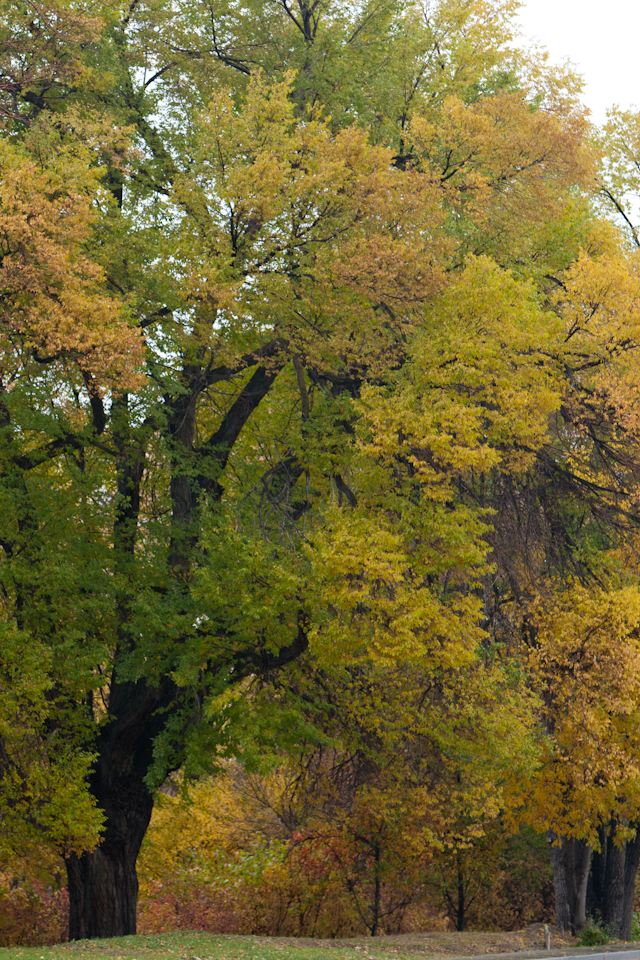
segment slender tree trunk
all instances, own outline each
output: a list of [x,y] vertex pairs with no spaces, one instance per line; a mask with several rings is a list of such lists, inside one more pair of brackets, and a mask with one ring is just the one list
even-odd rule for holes
[[630,940],[632,934],[633,912],[637,872],[640,861],[640,827],[636,827],[636,838],[627,842],[626,849],[624,883],[624,890],[622,919],[620,935],[623,940]]
[[547,838],[549,844],[551,864],[552,868],[555,894],[556,918],[556,926],[563,933],[571,929],[571,915],[567,877],[564,844],[553,832],[549,831]]
[[460,854],[458,854],[458,872],[457,905],[456,930],[462,932],[464,928],[466,916],[466,901],[465,894],[464,873]]
[[374,851],[374,904],[373,917],[371,929],[371,936],[374,937],[377,935],[379,924],[381,908],[381,888],[380,865],[380,845],[376,844]]

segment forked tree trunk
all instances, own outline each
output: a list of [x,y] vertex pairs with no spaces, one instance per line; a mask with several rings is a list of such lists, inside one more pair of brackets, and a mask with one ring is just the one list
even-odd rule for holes
[[66,861],[70,907],[70,940],[135,935],[138,885],[136,871],[136,860],[149,823],[153,807],[153,797],[144,779],[151,766],[153,741],[166,721],[167,714],[159,708],[168,707],[174,695],[174,687],[151,688],[143,681],[118,683],[114,675],[110,690],[109,713],[115,718],[102,729],[98,742],[98,757],[90,782],[90,790],[106,817],[103,839],[95,851],[69,857]]
[[558,838],[551,830],[547,838],[550,845],[550,854],[553,873],[556,905],[556,925],[563,932],[578,931],[586,925],[586,905],[587,889],[591,859],[591,848],[585,842],[571,838]]

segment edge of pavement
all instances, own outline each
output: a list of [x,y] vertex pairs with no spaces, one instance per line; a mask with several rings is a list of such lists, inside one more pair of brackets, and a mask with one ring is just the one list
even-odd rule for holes
[[573,960],[606,960],[608,954],[616,954],[616,960],[640,960],[640,948],[630,949],[628,944],[613,944],[588,948],[580,946],[558,949],[546,950],[542,948],[538,950],[514,951],[502,953],[455,957],[448,956],[439,960],[546,960],[546,958],[554,958],[569,957]]

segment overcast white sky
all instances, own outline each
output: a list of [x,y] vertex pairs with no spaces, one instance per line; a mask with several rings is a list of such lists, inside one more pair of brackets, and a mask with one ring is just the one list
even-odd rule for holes
[[576,65],[587,81],[583,98],[592,111],[594,122],[604,122],[606,108],[616,103],[625,109],[633,105],[640,108],[640,0],[539,0],[526,0],[521,8],[520,19],[524,34],[529,37],[536,37],[548,51],[555,62],[568,58]]

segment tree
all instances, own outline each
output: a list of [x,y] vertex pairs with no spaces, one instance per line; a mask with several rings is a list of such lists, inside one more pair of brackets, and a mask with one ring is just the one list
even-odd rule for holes
[[[536,283],[573,262],[585,230],[586,207],[577,190],[591,175],[582,114],[571,87],[509,50],[511,4],[474,2],[423,11],[404,3],[346,11],[330,4],[260,3],[245,9],[104,4],[100,23],[50,7],[24,8],[5,4],[21,48],[3,36],[6,150],[16,152],[30,198],[19,216],[20,230],[40,215],[42,236],[69,251],[58,261],[18,240],[4,252],[6,366],[11,389],[3,397],[3,600],[5,620],[50,650],[51,730],[96,755],[87,785],[106,822],[98,849],[67,854],[72,938],[135,932],[136,857],[151,815],[154,787],[182,763],[193,772],[229,745],[252,678],[277,671],[309,647],[336,657],[341,649],[383,663],[418,654],[432,659],[432,670],[472,661],[482,636],[479,577],[487,568],[489,516],[459,493],[462,480],[505,464],[518,475],[544,443],[546,421],[560,403],[557,369],[549,360],[557,313],[540,308]],[[37,182],[73,181],[79,167],[83,187],[44,191],[59,214],[48,223]]]
[[[525,819],[548,833],[556,888],[558,924],[578,929],[586,923],[587,903],[629,937],[637,861],[635,834],[637,812],[635,760],[622,744],[630,746],[635,735],[637,696],[632,690],[637,599],[637,504],[636,352],[638,341],[638,289],[635,262],[618,248],[611,233],[600,225],[594,255],[583,253],[555,281],[557,290],[548,296],[563,322],[564,342],[557,353],[567,372],[561,404],[533,466],[525,475],[482,490],[484,504],[492,503],[498,513],[492,536],[499,571],[488,595],[494,634],[513,650],[520,649],[545,700],[541,716],[547,732],[547,758],[520,810]],[[627,699],[618,700],[611,694],[622,681]],[[626,662],[624,679],[615,680],[615,668]],[[607,665],[614,671],[605,681]],[[522,801],[521,784],[515,791]],[[607,769],[605,757],[615,765]],[[607,881],[602,883],[606,861]]]
[[637,248],[640,244],[640,238],[634,204],[640,188],[638,176],[638,158],[640,154],[639,117],[635,111],[624,111],[616,107],[608,111],[607,120],[600,134],[600,145],[603,155],[603,160],[599,181],[602,205],[607,214],[615,219],[632,247]]
[[618,927],[623,937],[630,938],[638,852],[634,823],[638,816],[637,731],[639,698],[637,684],[639,595],[635,586],[616,591],[588,590],[574,582],[569,593],[555,600],[548,597],[534,616],[539,639],[532,654],[545,703],[544,715],[550,734],[543,764],[527,787],[525,780],[514,788],[525,808],[518,814],[548,833],[556,890],[556,922],[560,927],[580,929],[586,924],[587,892],[593,847],[599,852],[593,879],[597,884],[597,870],[607,874],[596,893],[603,922]]

